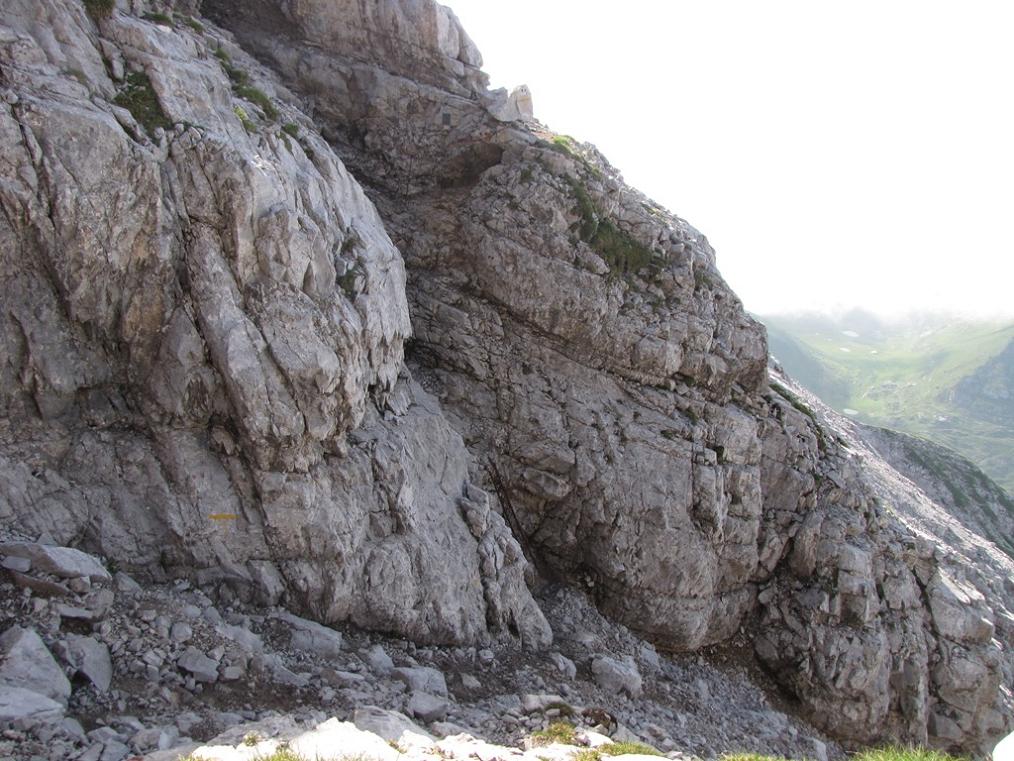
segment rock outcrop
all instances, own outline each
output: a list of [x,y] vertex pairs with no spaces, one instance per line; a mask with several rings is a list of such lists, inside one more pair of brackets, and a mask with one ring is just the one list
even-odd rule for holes
[[[0,517],[28,532],[90,547],[153,577],[186,574],[231,594],[287,603],[325,622],[350,621],[422,640],[473,641],[512,631],[534,645],[548,641],[548,630],[525,585],[521,551],[482,491],[469,482],[467,452],[431,397],[415,384],[403,366],[403,343],[410,334],[403,263],[372,204],[287,91],[226,38],[199,25],[173,27],[118,11],[95,21],[78,0],[6,2],[0,50],[4,84],[0,148],[0,269],[6,294],[0,331]],[[439,50],[470,56],[450,35]],[[446,15],[436,14],[433,29],[446,31]]]
[[503,120],[502,97],[486,92],[479,54],[450,11],[431,1],[205,0],[201,10],[236,36],[207,23],[169,25],[119,10],[95,21],[76,0],[12,0],[0,31],[4,108],[0,118],[0,268],[8,294],[0,337],[0,517],[162,578],[185,574],[232,594],[285,603],[325,623],[345,621],[422,641],[475,642],[512,633],[536,648],[551,635],[525,584],[522,545],[552,573],[590,590],[602,610],[670,650],[693,650],[750,631],[758,657],[819,725],[853,742],[897,740],[976,750],[1010,726],[1012,713],[1011,560],[987,543],[978,555],[934,532],[938,506],[864,447],[861,437],[783,378],[769,385],[765,334],[717,273],[714,252],[700,233],[629,187],[598,152],[524,118]]

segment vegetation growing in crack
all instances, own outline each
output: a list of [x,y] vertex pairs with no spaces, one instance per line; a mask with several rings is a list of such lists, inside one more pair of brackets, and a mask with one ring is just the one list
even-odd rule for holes
[[114,99],[114,103],[128,110],[139,124],[150,134],[160,127],[164,129],[169,129],[173,125],[162,109],[148,75],[144,72],[129,72],[126,77],[125,86]]
[[[967,757],[955,756],[941,751],[920,747],[906,747],[890,746],[862,751],[851,757],[853,761],[967,761]],[[785,758],[754,753],[734,753],[723,755],[719,761],[789,761]]]
[[774,391],[785,399],[794,408],[798,411],[809,417],[813,424],[814,431],[818,441],[818,445],[821,451],[825,451],[827,444],[825,436],[813,410],[798,397],[783,385],[775,381],[771,381],[770,386]]
[[108,18],[112,13],[115,8],[115,0],[82,0],[87,12],[94,20],[98,20]]
[[203,24],[199,21],[191,16],[184,17],[184,23],[193,30],[199,34],[203,34],[205,32],[205,28]]
[[608,218],[601,214],[595,206],[585,186],[577,179],[567,178],[576,201],[579,216],[578,231],[580,239],[589,245],[609,266],[611,273],[626,276],[633,275],[648,267],[658,267],[657,255],[649,248],[618,227]]
[[573,724],[563,721],[557,721],[550,724],[546,729],[533,732],[531,736],[534,745],[538,746],[549,745],[553,743],[568,744],[573,744],[575,740],[575,728]]
[[172,15],[160,12],[155,12],[151,13],[145,13],[142,17],[146,20],[160,25],[172,28],[174,27],[174,19]]
[[572,757],[572,761],[603,761],[603,757],[621,756],[631,754],[637,755],[662,756],[663,754],[652,746],[638,742],[614,742],[601,745],[595,748],[580,751]]
[[273,122],[278,117],[279,113],[277,109],[272,103],[269,97],[262,91],[255,87],[248,85],[238,85],[233,88],[236,95],[258,106],[266,118]]
[[[268,121],[275,121],[280,114],[268,95],[258,88],[250,84],[247,72],[233,65],[230,57],[224,49],[218,47],[213,54],[221,63],[223,68],[232,83],[233,91],[235,95],[257,106]],[[290,126],[286,125],[283,130]]]
[[256,125],[251,121],[247,112],[240,105],[233,108],[235,114],[240,121],[244,128],[248,133],[252,133],[256,132]]

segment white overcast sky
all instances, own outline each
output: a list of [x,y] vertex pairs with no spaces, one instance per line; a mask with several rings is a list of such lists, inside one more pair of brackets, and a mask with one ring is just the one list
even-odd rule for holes
[[699,0],[602,2],[593,0],[447,0],[483,53],[492,87],[525,83],[532,87],[536,117],[555,130],[596,144],[630,182],[704,232],[717,250],[720,269],[751,311],[768,313],[802,309],[864,306],[885,313],[932,309],[1014,314],[1014,47],[1014,2],[918,0]]

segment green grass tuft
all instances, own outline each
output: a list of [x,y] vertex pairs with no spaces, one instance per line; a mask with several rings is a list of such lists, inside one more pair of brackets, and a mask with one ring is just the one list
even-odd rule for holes
[[160,25],[166,26],[171,28],[174,27],[174,20],[172,15],[159,12],[154,13],[147,13],[143,15],[144,19]]
[[863,751],[852,757],[853,761],[967,761],[967,757],[951,755],[945,752],[921,747],[910,747],[889,746],[880,748]]
[[240,105],[233,108],[235,114],[240,121],[247,132],[252,133],[256,132],[256,126],[250,119],[246,111]]
[[287,135],[293,138],[297,138],[299,133],[299,128],[297,124],[289,122],[281,126],[282,131]]
[[249,85],[238,85],[233,89],[236,95],[258,106],[261,110],[266,118],[273,121],[279,116],[279,112],[270,99],[264,92],[257,88]]
[[573,744],[575,740],[575,727],[571,723],[563,721],[558,721],[551,723],[545,730],[537,730],[531,734],[531,738],[536,746],[548,745],[554,743],[569,744]]
[[162,109],[147,74],[143,72],[131,72],[127,74],[125,86],[114,99],[114,103],[129,110],[137,122],[150,134],[157,128],[170,129],[172,124]]
[[578,234],[581,240],[589,244],[592,248],[609,266],[612,273],[626,276],[633,275],[650,266],[657,266],[656,256],[653,252],[599,213],[590,197],[586,188],[575,178],[567,178],[576,199],[579,218]]
[[205,28],[203,24],[199,21],[191,16],[189,16],[184,19],[184,23],[193,30],[201,35],[205,32]]
[[600,746],[596,750],[603,755],[608,756],[616,756],[630,754],[658,756],[664,755],[655,748],[649,745],[638,742],[614,742]]
[[223,61],[223,67],[233,84],[234,88],[246,86],[249,80],[248,74],[244,71],[234,66],[228,61]]
[[221,47],[217,47],[213,52],[213,54],[217,59],[223,63],[230,63],[231,59],[228,53]]
[[633,275],[654,263],[655,256],[651,250],[617,227],[609,219],[601,219],[591,243],[592,247],[609,265],[612,271],[627,275]]
[[110,16],[115,8],[115,0],[82,0],[88,14],[95,20],[107,18]]
[[[964,757],[956,757],[941,751],[918,747],[909,747],[890,746],[880,748],[865,750],[851,757],[851,761],[969,761]],[[754,753],[745,752],[723,755],[719,761],[789,761],[785,758]]]
[[558,152],[571,157],[580,158],[576,150],[576,143],[572,137],[565,135],[555,135],[550,143],[550,147]]

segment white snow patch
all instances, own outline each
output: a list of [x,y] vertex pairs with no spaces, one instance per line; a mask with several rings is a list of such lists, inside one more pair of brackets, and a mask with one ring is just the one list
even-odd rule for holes
[[850,408],[844,408],[843,411],[844,414],[850,416],[856,416],[860,414],[857,410]]
[[851,338],[858,338],[861,336],[858,332],[850,330],[843,330],[842,333],[844,335]]

